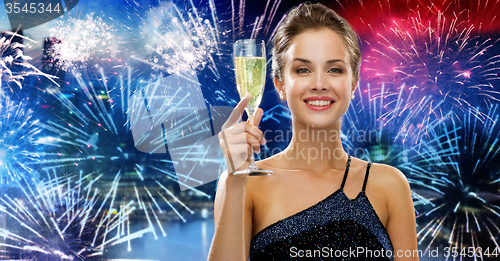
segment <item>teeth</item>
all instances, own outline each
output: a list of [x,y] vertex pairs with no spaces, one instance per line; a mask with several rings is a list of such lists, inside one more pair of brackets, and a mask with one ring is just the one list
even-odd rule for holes
[[320,100],[316,100],[312,101],[310,100],[308,101],[307,102],[307,103],[313,106],[326,106],[331,104],[332,102],[333,101]]

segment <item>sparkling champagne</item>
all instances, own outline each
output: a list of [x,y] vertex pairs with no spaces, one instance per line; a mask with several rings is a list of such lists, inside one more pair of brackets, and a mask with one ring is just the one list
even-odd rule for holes
[[[233,52],[237,89],[240,97],[243,98],[248,91],[252,96],[246,109],[246,111],[249,117],[249,122],[253,125],[253,117],[260,104],[265,84],[266,72],[266,59],[265,44],[263,40],[249,39],[243,39],[235,42],[233,46]],[[249,158],[249,166],[247,169],[234,172],[234,175],[245,175],[254,176],[269,175],[273,172],[270,170],[264,170],[257,167],[254,158],[253,147],[250,145]]]
[[248,91],[252,96],[251,100],[249,102],[248,107],[248,111],[249,115],[253,115],[255,110],[259,107],[262,97],[262,93],[264,89],[265,84],[266,72],[266,61],[265,57],[235,57],[236,80],[238,92],[242,99]]

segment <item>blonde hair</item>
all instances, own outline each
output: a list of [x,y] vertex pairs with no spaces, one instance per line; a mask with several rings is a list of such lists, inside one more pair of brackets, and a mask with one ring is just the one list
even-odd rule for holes
[[273,39],[272,62],[272,77],[277,78],[282,82],[282,76],[285,65],[285,53],[289,48],[294,37],[308,30],[315,30],[327,28],[332,30],[341,36],[347,47],[350,55],[350,63],[353,75],[354,82],[358,82],[361,62],[361,55],[359,47],[358,38],[357,34],[346,20],[340,16],[333,10],[321,4],[303,4],[290,10],[285,20],[279,27]]

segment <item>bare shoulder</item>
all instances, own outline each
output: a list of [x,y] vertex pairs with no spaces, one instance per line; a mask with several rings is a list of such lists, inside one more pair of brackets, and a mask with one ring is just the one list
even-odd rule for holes
[[[387,221],[386,228],[394,248],[393,254],[400,251],[410,251],[418,249],[416,229],[416,221],[414,205],[410,186],[407,178],[401,171],[394,167],[382,164],[374,164],[374,169],[373,173],[380,176],[380,179],[384,181],[384,188],[387,206]],[[410,260],[419,260],[417,258]]]
[[408,183],[406,176],[397,168],[386,164],[374,163],[373,162],[370,170],[370,174],[374,174],[384,179],[385,182],[389,182],[393,185],[404,183]]
[[374,176],[373,179],[370,179],[370,182],[375,183],[382,188],[385,193],[387,197],[388,203],[395,201],[402,200],[407,200],[409,195],[411,198],[411,191],[408,180],[404,174],[397,168],[386,164],[373,163],[370,172],[370,176]]
[[[370,170],[370,176],[376,176],[376,180],[381,183],[386,187],[393,189],[396,187],[409,187],[408,181],[405,175],[397,168],[389,165],[377,163],[372,163]],[[370,181],[373,182],[373,180]]]

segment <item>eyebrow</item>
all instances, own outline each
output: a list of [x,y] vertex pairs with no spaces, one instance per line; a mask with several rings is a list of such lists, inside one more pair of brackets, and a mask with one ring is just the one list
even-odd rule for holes
[[[343,60],[339,59],[331,59],[333,60],[329,60],[324,63],[329,64],[331,64],[339,62],[346,63]],[[299,61],[304,63],[311,64],[312,62],[306,59],[300,58],[296,58],[292,61]]]

